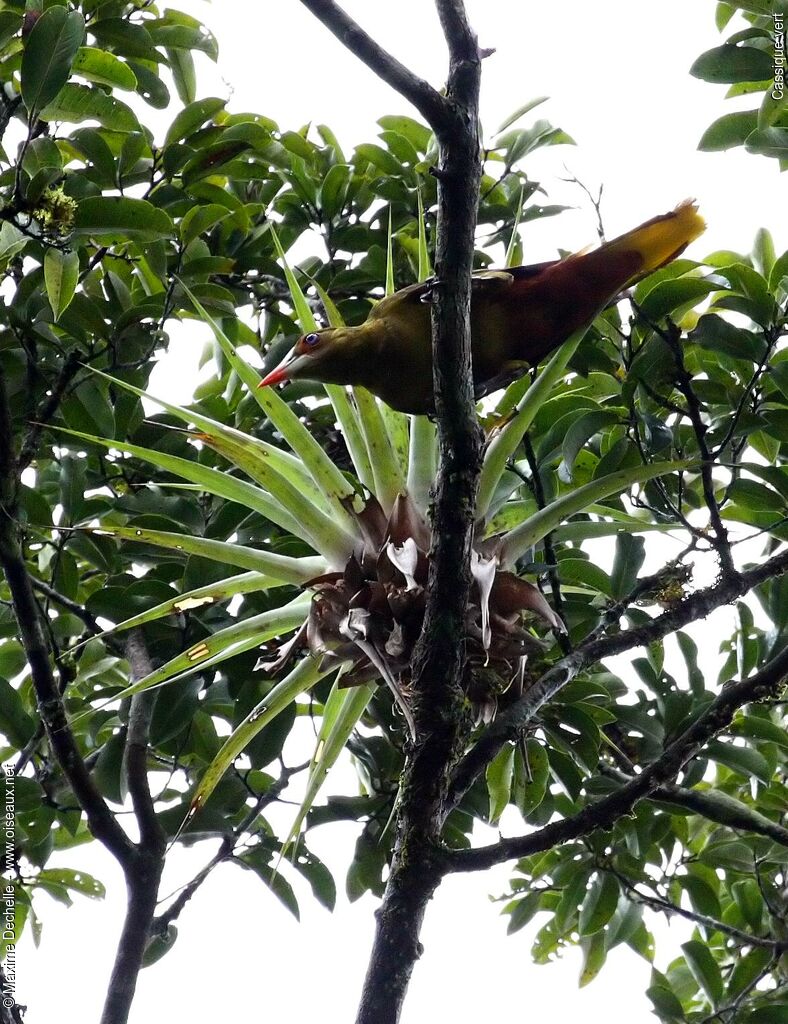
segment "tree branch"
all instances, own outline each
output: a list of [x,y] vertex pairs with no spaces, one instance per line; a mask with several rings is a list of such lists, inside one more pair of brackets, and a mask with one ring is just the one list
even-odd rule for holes
[[81,619],[91,633],[98,635],[104,632],[94,616],[81,604],[62,594],[44,581],[31,576],[31,584],[34,589]]
[[[717,823],[733,829],[737,829],[765,836],[782,845],[788,847],[788,829],[738,800],[715,790],[700,790],[671,783],[666,783],[655,788],[648,798],[686,808],[697,814]],[[603,773],[623,783],[631,782],[632,776],[611,767],[604,767]]]
[[382,47],[332,0],[301,0],[302,4],[347,48],[379,77],[415,106],[434,128],[436,124],[444,122],[446,114],[445,101],[438,91],[402,64]]
[[[148,691],[132,696],[126,734],[123,767],[140,838],[129,864],[124,866],[127,891],[127,908],[100,1024],[126,1024],[129,1015],[153,922],[166,849],[166,837],[158,821],[149,785],[147,764],[150,721],[156,695]],[[133,629],[126,640],[127,657],[131,667],[131,681],[135,681],[150,673],[152,667],[141,630]]]
[[235,828],[231,834],[224,837],[216,853],[204,866],[178,893],[172,904],[162,913],[157,916],[151,930],[165,939],[168,933],[168,926],[176,921],[190,900],[219,864],[232,859],[238,842],[263,810],[277,800],[290,781],[292,777],[307,768],[309,763],[290,768],[282,767],[279,779],[257,798],[243,821]]
[[396,1024],[411,974],[420,952],[419,933],[426,906],[445,871],[436,847],[443,819],[449,773],[467,743],[470,727],[464,694],[464,619],[471,587],[470,560],[477,486],[483,441],[475,410],[471,366],[470,297],[481,164],[478,119],[481,56],[461,0],[435,0],[449,52],[449,72],[445,97],[396,61],[330,0],[300,0],[310,11],[372,70],[418,108],[435,132],[439,144],[437,241],[435,262],[436,282],[431,292],[433,377],[440,455],[440,465],[431,518],[433,530],[425,618],[411,666],[413,703],[417,737],[403,775],[398,829],[391,871],[378,916],[376,934],[357,1019],[358,1024]]
[[542,851],[600,829],[609,828],[623,815],[628,813],[639,800],[652,795],[659,786],[675,778],[687,762],[697,755],[705,743],[731,722],[736,711],[745,704],[776,696],[781,690],[788,672],[788,646],[756,673],[742,680],[725,684],[719,694],[706,709],[663,753],[659,758],[619,789],[568,818],[549,824],[529,835],[505,840],[485,847],[447,852],[447,857],[452,870],[477,870]]
[[[140,832],[140,845],[151,850],[160,850],[162,856],[166,845],[166,839],[157,818],[148,778],[148,751],[150,723],[157,694],[154,690],[134,695],[131,699],[123,762],[123,766],[134,813]],[[141,629],[131,629],[126,642],[126,654],[131,668],[130,679],[134,682],[150,674],[153,669]]]
[[21,638],[29,665],[40,714],[49,742],[78,801],[84,810],[92,833],[124,867],[129,864],[133,851],[133,845],[111,812],[95,785],[84,763],[67,720],[64,706],[54,675],[42,616],[24,560],[17,521],[18,466],[13,450],[12,424],[4,377],[0,370],[0,561],[10,590]]
[[646,623],[610,636],[590,639],[580,645],[570,654],[556,662],[517,702],[496,718],[458,765],[452,783],[449,809],[455,806],[505,742],[517,740],[540,708],[585,668],[601,660],[659,640],[749,592],[756,586],[788,571],[788,549],[754,568],[720,580],[715,585],[692,594],[679,604]]
[[607,867],[603,869],[612,873],[625,891],[627,899],[669,916],[673,915],[681,917],[703,927],[709,933],[716,931],[729,937],[741,947],[758,947],[768,949],[776,955],[788,949],[788,939],[776,939],[755,935],[699,912],[686,909],[661,897],[642,892],[627,878],[616,870]]

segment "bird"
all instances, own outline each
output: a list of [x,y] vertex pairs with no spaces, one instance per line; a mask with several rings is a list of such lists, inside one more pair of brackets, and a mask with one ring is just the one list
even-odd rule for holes
[[[477,399],[500,389],[539,363],[577,331],[590,324],[597,315],[624,290],[676,258],[706,228],[695,201],[687,199],[670,212],[655,217],[595,249],[537,264],[473,273],[471,291],[471,339],[474,388]],[[429,301],[437,282],[433,280],[407,286],[380,300],[360,326],[332,327],[304,332],[286,358],[260,381],[259,388],[295,380],[363,386],[394,409],[409,414],[434,414],[431,329]]]

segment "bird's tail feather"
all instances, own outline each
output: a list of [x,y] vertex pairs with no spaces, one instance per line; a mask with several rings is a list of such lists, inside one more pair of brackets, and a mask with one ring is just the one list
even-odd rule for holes
[[[634,251],[641,257],[642,264],[637,274],[637,280],[674,260],[696,238],[705,230],[705,222],[698,212],[695,201],[687,199],[669,213],[657,216],[602,246],[600,252],[604,251],[609,255]],[[635,277],[626,284],[634,283]]]

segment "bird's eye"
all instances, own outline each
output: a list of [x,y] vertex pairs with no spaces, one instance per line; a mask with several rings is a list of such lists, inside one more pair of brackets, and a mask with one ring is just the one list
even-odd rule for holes
[[315,333],[309,333],[303,337],[304,344],[310,347],[317,345],[320,339],[319,334]]

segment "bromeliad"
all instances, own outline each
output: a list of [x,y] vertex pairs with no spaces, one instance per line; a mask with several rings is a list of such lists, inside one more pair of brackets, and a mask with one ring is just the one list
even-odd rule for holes
[[[472,351],[474,383],[477,397],[493,392],[517,378],[585,326],[624,289],[676,258],[706,227],[693,201],[686,201],[669,213],[660,215],[594,250],[547,263],[474,273],[472,296]],[[361,326],[328,328],[304,334],[284,361],[261,381],[261,387],[292,380],[312,380],[328,383],[363,386],[401,412],[423,414],[434,410],[429,296],[435,281],[411,285],[380,301]]]

